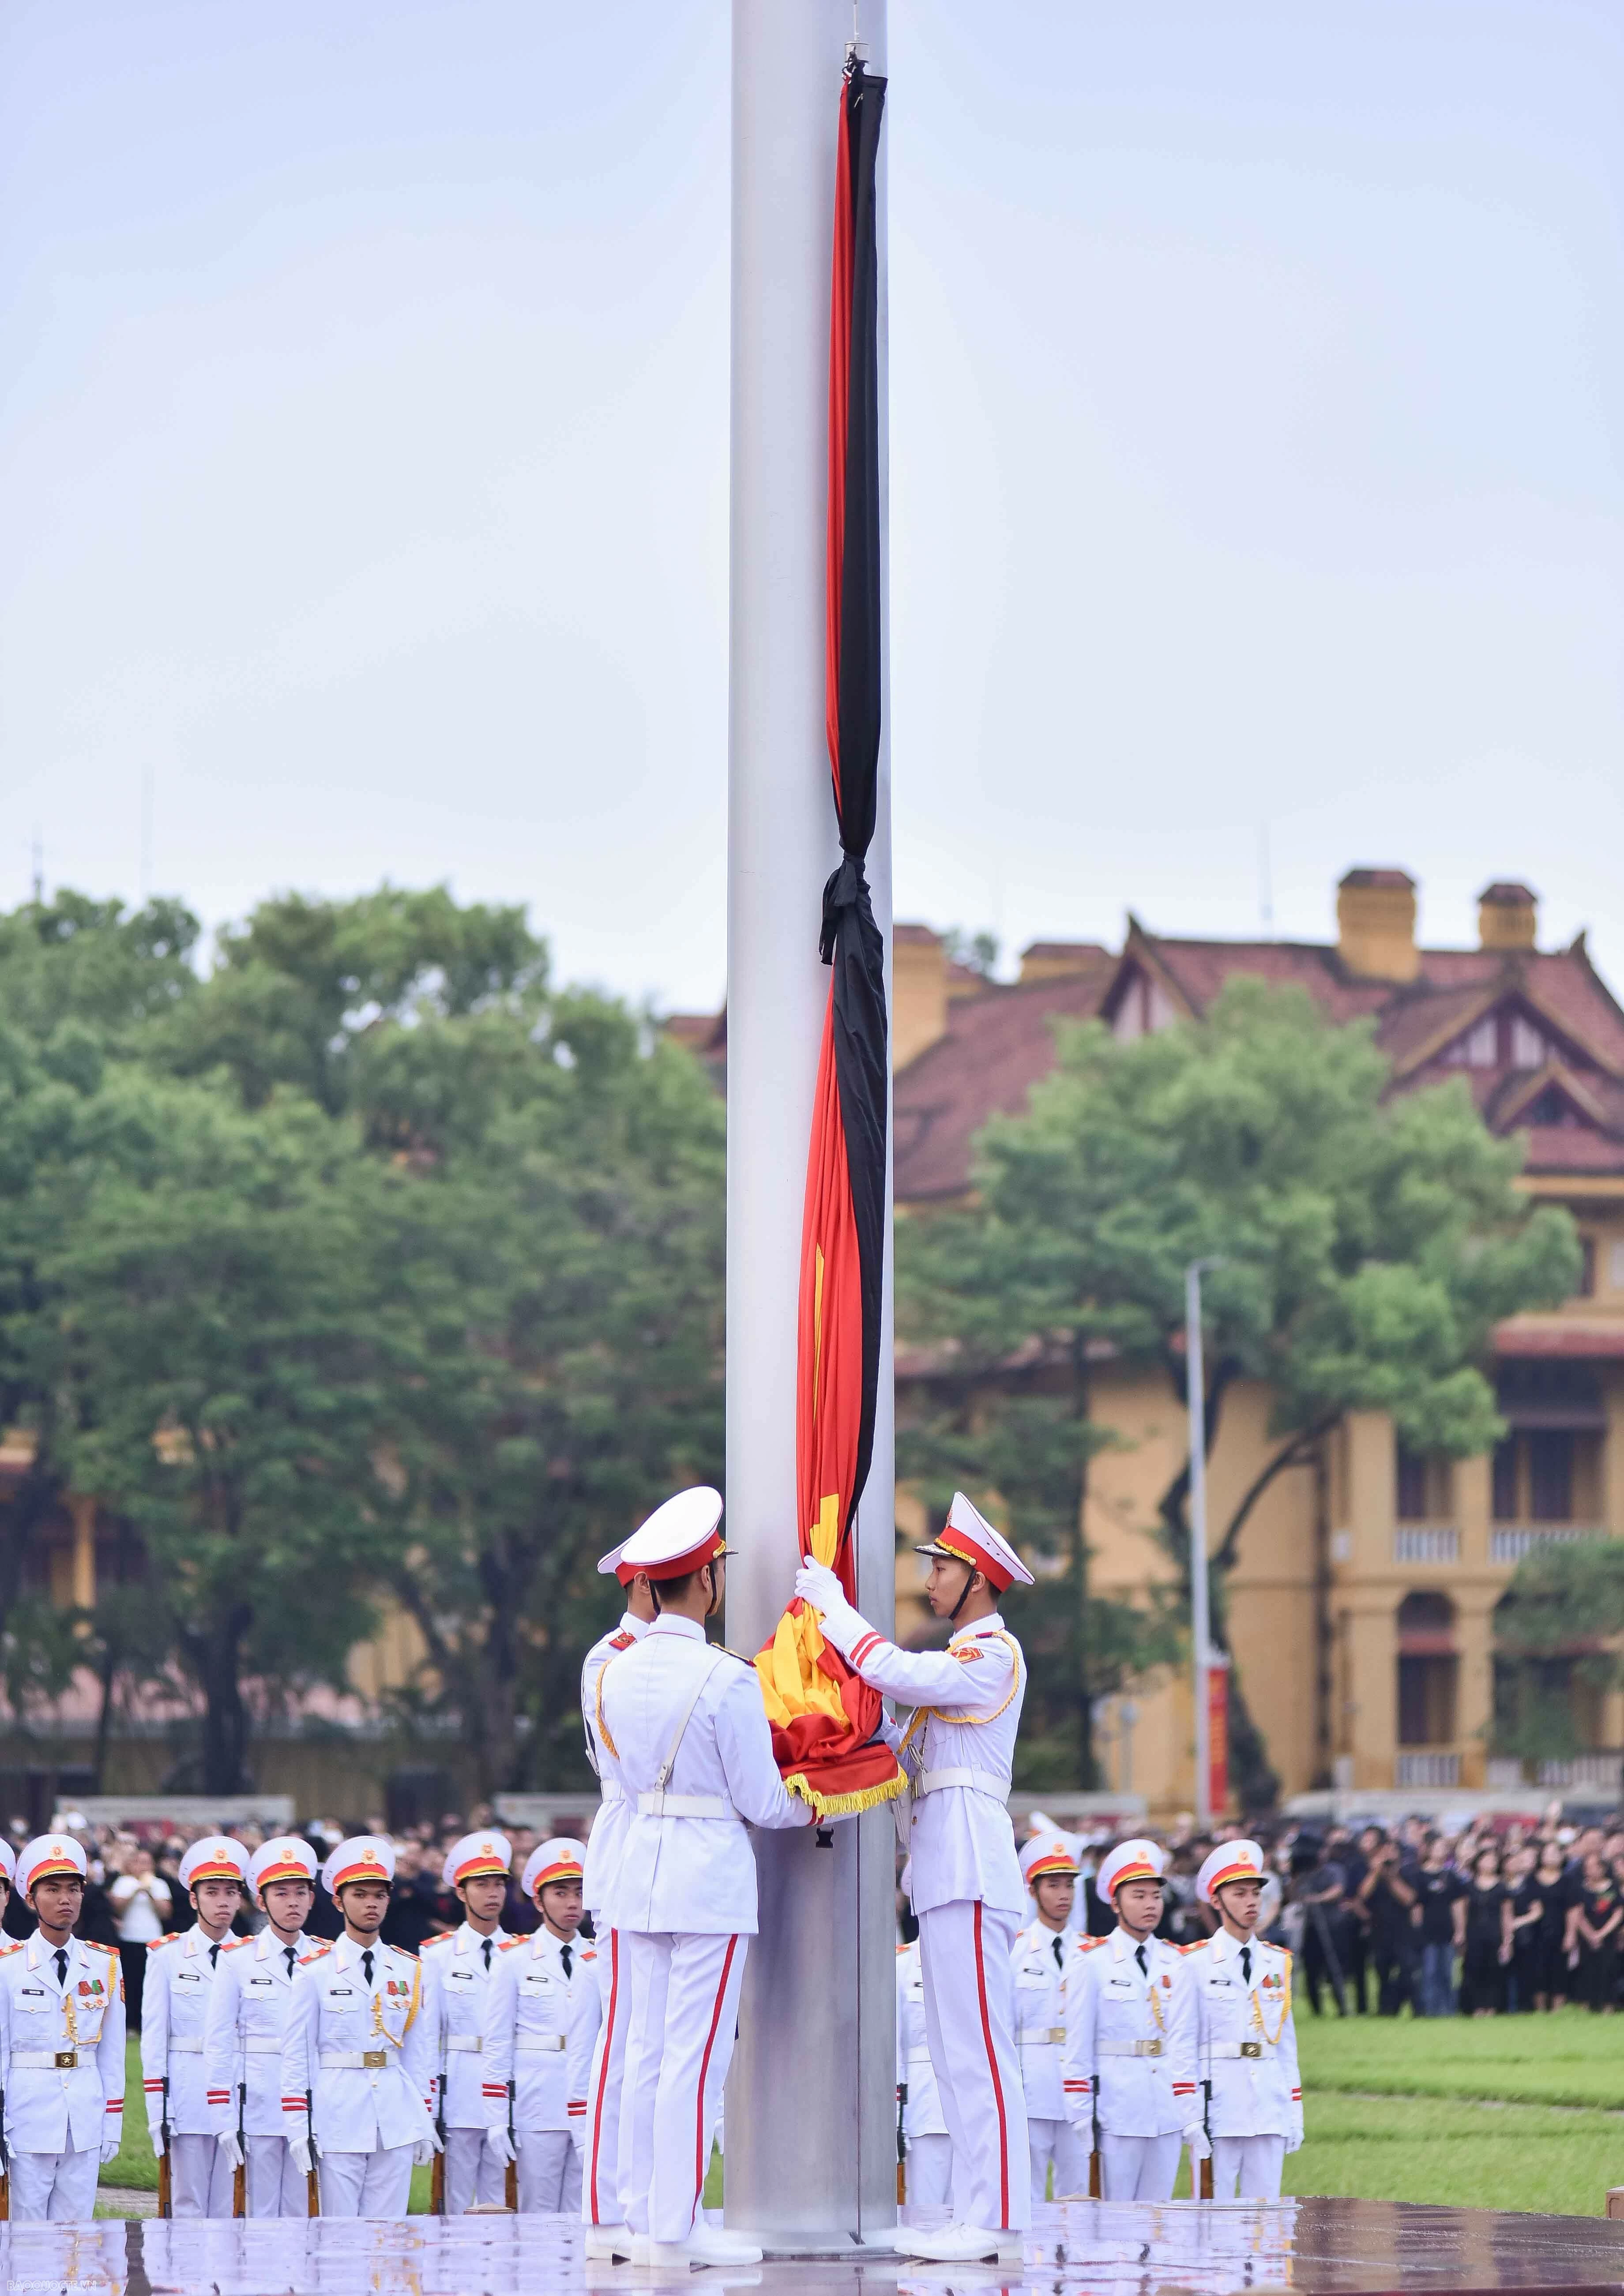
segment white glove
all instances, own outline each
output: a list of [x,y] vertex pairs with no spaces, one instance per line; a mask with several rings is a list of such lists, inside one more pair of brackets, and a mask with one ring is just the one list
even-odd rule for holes
[[492,2153],[504,2167],[515,2161],[516,2154],[513,2138],[505,2126],[488,2128],[486,2134],[486,2144]]
[[1300,2127],[1287,2135],[1284,2149],[1287,2155],[1294,2153],[1301,2148],[1304,2141],[1304,2131]]
[[105,2137],[101,2149],[100,2159],[102,2167],[110,2166],[118,2156],[121,2148],[121,2136]]
[[794,1592],[821,1614],[822,1627],[826,1638],[844,1657],[868,1629],[867,1622],[850,1606],[834,1570],[808,1557],[796,1575]]
[[1186,2127],[1183,2132],[1183,2139],[1189,2150],[1193,2161],[1200,2161],[1211,2158],[1211,2148],[1204,2128],[1198,2122]]
[[218,2135],[217,2141],[218,2147],[233,2171],[244,2165],[244,2156],[236,2130],[227,2130]]
[[417,2168],[428,2167],[439,2148],[432,2139],[422,2139],[413,2147],[413,2167]]
[[308,2177],[313,2167],[313,2159],[308,2136],[300,2136],[288,2139],[290,2156],[298,2173]]
[[148,2132],[152,2152],[155,2158],[162,2158],[166,2151],[166,2146],[161,2124],[158,2122],[154,2122],[150,2125]]

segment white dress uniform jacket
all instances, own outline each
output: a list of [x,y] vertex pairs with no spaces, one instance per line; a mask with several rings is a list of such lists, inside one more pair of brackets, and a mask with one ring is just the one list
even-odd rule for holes
[[596,1734],[597,1689],[603,1668],[645,1636],[649,1625],[627,1611],[616,1629],[594,1644],[583,1663],[581,1684],[581,1710],[585,1722],[587,1756],[600,1777],[602,1801],[592,1824],[584,1859],[583,1901],[597,1929],[597,1915],[605,1905],[610,1880],[618,1866],[631,1814],[615,1764],[603,1757]]
[[512,1940],[504,1948],[486,1996],[484,2035],[484,2111],[488,2127],[506,2127],[509,2080],[514,2081],[513,2120],[517,2130],[570,2130],[578,2149],[583,2145],[588,2078],[602,2013],[595,1948],[590,1941],[571,1941],[568,1972],[563,1966],[563,1943],[543,1926],[531,1936]]
[[1284,2136],[1292,2150],[1302,2141],[1303,2118],[1296,2038],[1292,2011],[1292,1956],[1285,1949],[1254,1938],[1249,1946],[1250,1980],[1243,1976],[1241,1943],[1221,1929],[1209,1939],[1191,1948],[1183,1958],[1194,1991],[1198,2020],[1199,2078],[1210,2083],[1209,2132],[1214,2137]]
[[1091,2124],[1097,2099],[1098,2126],[1106,2134],[1144,2137],[1174,2135],[1198,2120],[1195,1989],[1179,1949],[1154,1935],[1144,1941],[1146,1968],[1141,1971],[1133,1940],[1120,1927],[1101,1941],[1076,1939],[1068,1964],[1064,2092],[1068,2115],[1081,2130]]
[[11,2152],[45,2154],[95,2151],[119,2139],[125,2088],[125,2008],[121,1973],[116,1949],[70,1939],[64,1978],[61,1982],[53,1951],[37,1932],[24,1943],[0,1946],[0,2088],[4,2089],[5,2136]]
[[912,1734],[906,1757],[914,1785],[908,1849],[913,1859],[913,1903],[917,1915],[954,1901],[976,1900],[1020,1916],[1028,1903],[1006,1804],[1027,1671],[1019,1645],[995,1612],[953,1635],[945,1652],[907,1652],[868,1629],[849,1652],[850,1664],[882,1694],[930,1711]]
[[429,2059],[436,2082],[445,2080],[444,2119],[447,2128],[484,2129],[489,2124],[484,2099],[484,2034],[487,1997],[501,1948],[510,1937],[499,1925],[491,1935],[488,1965],[483,1950],[487,1939],[464,1921],[455,1932],[426,1940],[421,1956],[422,2008]]
[[433,2134],[430,2102],[434,2070],[422,2009],[421,1968],[414,1956],[380,1943],[372,1948],[372,1980],[367,1983],[361,1948],[346,1934],[332,1944],[321,1943],[301,1962],[293,1984],[281,2064],[284,2133],[291,2139],[306,2136],[307,2092],[313,2092],[316,2152],[369,2152],[424,2143]]
[[1029,2119],[1067,2120],[1063,2085],[1063,2061],[1066,2030],[1067,1970],[1070,1940],[1064,1933],[1053,1931],[1038,1920],[1018,1933],[1011,1957],[1015,1990],[1016,2038]]
[[238,2129],[238,2085],[246,2085],[242,2124],[246,2135],[281,2138],[290,2133],[283,2121],[281,2059],[298,1961],[318,1941],[301,1936],[293,1943],[292,1961],[269,1926],[254,1937],[225,1941],[209,1995],[204,2041],[204,2072],[216,2136]]
[[811,1822],[812,1811],[786,1792],[777,1768],[759,1681],[750,1663],[708,1642],[699,1621],[662,1614],[635,1646],[617,1655],[603,1669],[594,1707],[600,1746],[632,1806],[624,1846],[603,1911],[614,1928],[645,1932],[754,1936],[758,1927],[756,1866],[744,1824],[790,1828]]
[[206,2025],[219,1963],[232,1939],[222,1940],[219,1953],[211,1960],[208,1935],[197,1925],[170,1940],[158,1942],[149,1950],[144,1974],[140,2050],[148,2127],[156,2130],[161,2120],[164,2075],[168,2079],[168,2120],[171,2136],[215,2136],[221,2123],[218,2112],[210,2104],[205,2056]]

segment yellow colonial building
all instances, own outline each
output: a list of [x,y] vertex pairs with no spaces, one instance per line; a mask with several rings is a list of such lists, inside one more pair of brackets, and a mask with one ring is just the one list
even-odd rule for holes
[[[974,1136],[995,1111],[1016,1111],[1052,1062],[1055,1020],[1096,1017],[1123,1039],[1199,1014],[1234,973],[1302,985],[1336,1021],[1369,1017],[1398,1092],[1464,1074],[1490,1128],[1526,1137],[1525,1187],[1571,1209],[1585,1241],[1582,1292],[1557,1312],[1516,1317],[1497,1332],[1495,1374],[1506,1436],[1493,1456],[1457,1462],[1406,1455],[1383,1414],[1352,1414],[1268,1488],[1246,1522],[1228,1588],[1229,1644],[1282,1791],[1617,1787],[1624,1740],[1624,1698],[1573,1693],[1579,1758],[1530,1767],[1495,1754],[1493,1615],[1517,1562],[1538,1543],[1624,1530],[1624,1016],[1579,940],[1554,952],[1538,947],[1535,895],[1519,884],[1494,884],[1482,895],[1476,948],[1436,950],[1416,946],[1415,882],[1399,870],[1357,869],[1338,887],[1336,940],[1324,944],[1190,940],[1157,936],[1131,916],[1121,948],[1044,942],[1026,951],[1018,983],[992,983],[951,962],[943,939],[921,925],[898,928],[895,950],[896,1194],[904,1217],[964,1196]],[[1157,1499],[1188,1454],[1185,1413],[1163,1379],[1102,1365],[1093,1382],[1092,1411],[1120,1440],[1094,1460],[1085,1516],[1092,1584],[1128,1597],[1170,1570],[1150,1530]],[[1189,1807],[1193,1785],[1192,1715],[1185,1680],[1170,1673],[1108,1703],[1100,1735],[1105,1785],[1144,1794],[1157,1813]],[[1215,1536],[1272,1451],[1266,1390],[1230,1390],[1210,1468],[1210,1518]]]

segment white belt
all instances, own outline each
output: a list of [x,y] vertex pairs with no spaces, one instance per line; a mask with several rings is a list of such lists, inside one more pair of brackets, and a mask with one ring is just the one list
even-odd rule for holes
[[1000,1781],[996,1775],[965,1767],[956,1767],[921,1772],[911,1790],[915,1799],[953,1787],[976,1792],[997,1800],[1002,1805],[1006,1802],[1009,1790],[1007,1783]]
[[1159,2037],[1128,2041],[1100,2040],[1096,2043],[1095,2054],[1102,2057],[1155,2058],[1164,2054],[1164,2040]]
[[515,2038],[514,2046],[516,2053],[538,2054],[562,2053],[567,2049],[567,2036],[549,2036],[542,2037],[521,2035]]
[[1019,2046],[1040,2046],[1063,2044],[1067,2036],[1064,2025],[1047,2028],[1024,2029],[1017,2036]]
[[906,2061],[910,2064],[932,2062],[928,2048],[908,2051]]
[[204,2047],[203,2038],[200,2037],[188,2037],[170,2036],[168,2045],[169,2054],[201,2054]]
[[678,1817],[722,1820],[734,1818],[737,1813],[729,1801],[720,1797],[677,1794],[658,1789],[637,1794],[638,1815],[658,1817]]
[[283,2046],[281,2038],[268,2035],[250,2035],[242,2038],[241,2045],[244,2052],[250,2054],[280,2054]]
[[390,2061],[388,2050],[376,2050],[340,2052],[323,2050],[320,2055],[321,2070],[377,2070],[387,2066]]
[[1275,2051],[1260,2040],[1210,2044],[1203,2054],[1211,2059],[1233,2060],[1236,2059],[1257,2060],[1273,2057]]
[[[12,2050],[10,2060],[12,2066],[21,2068],[70,2070],[78,2068],[80,2061],[80,2052],[74,2047],[57,2051],[41,2050]],[[87,2066],[92,2062],[90,2054],[86,2051],[85,2060]]]
[[482,2035],[451,2035],[447,2038],[446,2046],[448,2051],[480,2053],[482,2049]]

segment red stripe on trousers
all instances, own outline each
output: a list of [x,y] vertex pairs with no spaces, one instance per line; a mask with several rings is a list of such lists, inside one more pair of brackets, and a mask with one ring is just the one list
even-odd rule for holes
[[719,2021],[732,1962],[738,1942],[736,1934],[729,1938],[716,2001],[701,2065],[696,2107],[696,2189],[691,2224],[696,2220],[701,2199],[706,2163],[704,2149],[707,2132],[704,2108],[705,2087],[713,2045]]
[[618,1998],[618,1931],[612,1928],[609,1931],[611,1953],[611,1982],[604,2033],[603,2071],[594,2119],[591,2169],[589,2184],[591,2220],[595,2226],[599,2224],[597,2176],[603,2095],[608,2079],[609,2055],[612,2042],[613,2027]]
[[973,1925],[978,1997],[981,2024],[997,2105],[1000,2145],[1000,2228],[1007,2226],[1009,2218],[1009,2178],[1006,2114],[991,2032],[987,1998],[982,1943],[982,1901],[978,1898],[973,1902]]

